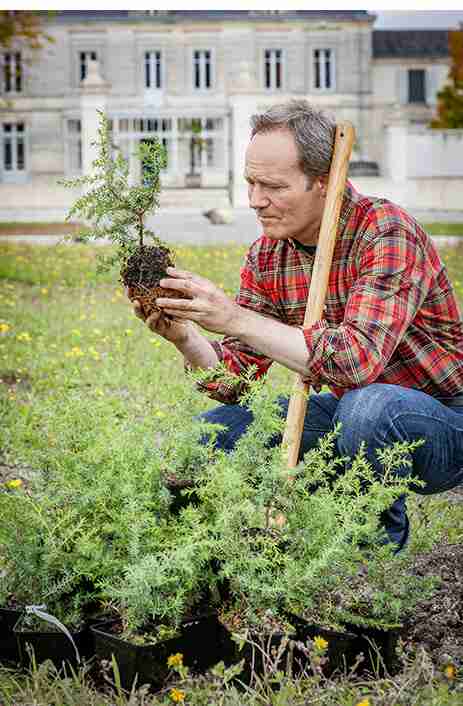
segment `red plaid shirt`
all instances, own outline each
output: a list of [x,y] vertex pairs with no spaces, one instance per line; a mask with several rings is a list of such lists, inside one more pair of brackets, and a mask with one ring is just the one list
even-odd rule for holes
[[[306,380],[316,387],[327,384],[338,398],[346,391],[376,382],[394,384],[417,389],[438,397],[452,397],[463,392],[463,326],[455,296],[445,268],[431,240],[415,221],[398,206],[384,199],[362,196],[348,181],[341,211],[323,319],[308,328],[302,327],[310,283],[314,257],[291,240],[273,240],[264,235],[251,245],[241,272],[241,282],[236,302],[265,316],[302,329],[307,347]],[[250,365],[257,366],[256,378],[264,375],[273,361],[230,336],[212,343],[220,359],[232,373],[240,374]],[[203,386],[210,396],[223,402],[234,403],[241,389],[219,379]]]

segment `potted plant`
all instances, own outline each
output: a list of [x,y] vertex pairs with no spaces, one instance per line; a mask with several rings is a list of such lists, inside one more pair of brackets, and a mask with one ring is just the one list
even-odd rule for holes
[[[85,625],[84,613],[91,600],[91,592],[83,590],[82,575],[75,565],[73,552],[76,542],[84,541],[89,529],[85,530],[72,507],[58,506],[50,496],[33,496],[31,492],[20,488],[11,494],[0,493],[0,509],[2,520],[0,531],[0,551],[3,561],[3,589],[21,609],[13,627],[17,648],[16,653],[11,645],[13,658],[28,664],[30,656],[27,645],[33,648],[37,662],[50,658],[59,668],[64,660],[74,664],[91,652],[90,635]],[[29,607],[40,605],[41,609],[34,613]],[[52,620],[42,620],[48,613]]]
[[[12,587],[5,569],[0,570],[0,662],[6,661],[17,662],[19,657],[16,638],[13,629],[23,612],[23,606],[19,605],[14,593],[12,593]],[[4,482],[0,488],[0,505],[6,498],[6,496],[15,493],[18,489],[22,487],[22,481],[18,478]],[[0,549],[1,566],[5,567],[5,560]]]
[[139,300],[146,315],[156,310],[155,299],[160,296],[182,298],[180,292],[160,288],[159,281],[166,276],[166,268],[174,265],[172,251],[146,225],[146,217],[159,207],[161,184],[160,177],[162,169],[166,166],[166,151],[157,138],[139,144],[134,154],[143,166],[144,176],[140,184],[129,185],[129,164],[118,148],[112,144],[110,120],[99,110],[100,120],[96,145],[98,154],[92,165],[92,173],[75,179],[59,182],[65,186],[84,189],[84,193],[77,199],[67,215],[67,220],[74,218],[84,219],[86,225],[78,234],[79,241],[85,242],[97,239],[108,239],[117,249],[111,257],[100,256],[100,269],[106,269],[118,262],[120,269],[120,278],[131,300]]
[[[352,665],[360,651],[367,655],[364,665],[372,668],[377,656],[368,640],[374,639],[387,668],[393,667],[398,631],[401,622],[430,584],[429,579],[413,577],[411,570],[412,554],[409,550],[393,558],[393,548],[385,543],[379,521],[381,513],[400,495],[407,492],[411,481],[395,474],[394,470],[408,463],[410,454],[418,443],[393,447],[381,455],[385,475],[379,480],[361,450],[354,460],[334,456],[336,431],[323,437],[318,447],[307,454],[290,477],[281,447],[268,448],[268,440],[282,429],[283,423],[275,395],[271,388],[259,381],[251,384],[242,401],[252,410],[255,420],[230,454],[218,458],[208,471],[208,477],[197,490],[203,511],[208,513],[216,535],[221,575],[229,581],[230,603],[228,611],[229,621],[253,632],[253,642],[260,629],[268,637],[270,626],[282,637],[289,633],[303,642],[318,637],[327,642],[327,670],[340,667],[345,661]],[[283,513],[287,522],[281,529],[272,523],[273,513]],[[394,575],[394,586],[390,584],[390,575]]]
[[217,576],[211,568],[215,542],[197,509],[189,506],[178,518],[172,517],[169,526],[170,539],[156,552],[144,552],[127,566],[119,580],[105,586],[105,592],[117,617],[91,629],[95,637],[96,653],[99,659],[109,660],[114,656],[118,664],[123,688],[131,689],[136,678],[138,686],[145,683],[160,688],[170,673],[169,656],[177,654],[182,655],[182,664],[195,672],[202,672],[221,660],[228,635],[219,622],[217,615],[218,594],[216,590]]
[[[71,641],[53,621],[42,621],[43,613],[48,613],[66,627],[75,641],[82,656],[86,656],[94,650],[89,626],[97,617],[101,622],[105,599],[104,584],[120,577],[125,567],[139,555],[139,548],[153,553],[162,545],[166,533],[165,518],[169,516],[169,499],[164,497],[161,476],[162,454],[148,443],[146,432],[142,424],[119,435],[113,424],[105,441],[103,428],[96,445],[93,423],[91,434],[86,433],[83,413],[81,427],[64,430],[63,445],[73,444],[74,453],[65,456],[58,454],[49,455],[47,473],[37,474],[26,491],[22,488],[0,493],[0,554],[4,571],[1,584],[3,596],[11,595],[18,606],[47,606],[39,611],[26,614],[16,628],[24,660],[28,660],[26,642],[35,647],[37,662],[49,657],[61,663],[62,658],[75,663],[75,651]],[[76,399],[74,413],[79,419],[79,403],[86,410],[85,403]],[[61,639],[62,648],[55,646]]]

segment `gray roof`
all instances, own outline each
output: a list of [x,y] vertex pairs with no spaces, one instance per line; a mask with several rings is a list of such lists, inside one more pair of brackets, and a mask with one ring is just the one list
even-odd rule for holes
[[297,10],[281,11],[277,14],[266,14],[265,11],[247,10],[226,11],[216,10],[179,11],[175,10],[162,12],[158,15],[149,15],[144,11],[76,10],[57,11],[52,19],[59,21],[69,22],[106,21],[113,21],[142,20],[148,22],[176,22],[197,20],[206,21],[221,21],[228,20],[251,21],[255,20],[274,21],[296,20],[309,21],[364,21],[373,22],[376,17],[363,10],[323,10],[301,11]]
[[449,56],[449,34],[447,30],[375,30],[373,33],[373,58],[440,58]]

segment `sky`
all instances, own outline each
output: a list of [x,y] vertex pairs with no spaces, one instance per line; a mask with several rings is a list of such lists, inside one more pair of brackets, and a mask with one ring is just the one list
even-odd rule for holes
[[445,10],[441,11],[392,11],[383,12],[379,10],[365,8],[378,16],[374,26],[375,29],[441,29],[458,28],[460,22],[463,23],[463,11],[449,11]]

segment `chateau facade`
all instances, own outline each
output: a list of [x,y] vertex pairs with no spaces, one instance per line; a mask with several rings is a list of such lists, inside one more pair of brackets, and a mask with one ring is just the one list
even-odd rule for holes
[[221,200],[230,198],[234,205],[244,205],[243,156],[249,133],[249,115],[290,97],[302,97],[342,119],[351,120],[357,131],[357,141],[351,167],[353,175],[388,176],[387,127],[404,123],[424,129],[435,111],[436,94],[448,76],[448,37],[445,31],[375,31],[372,27],[375,16],[363,11],[62,11],[45,20],[46,31],[54,40],[32,58],[19,46],[1,54],[0,129],[0,211],[28,198],[30,207],[44,199],[57,209],[65,208],[72,197],[56,184],[60,178],[78,175],[91,164],[92,152],[88,144],[95,135],[95,110],[104,108],[112,122],[114,143],[130,160],[133,180],[141,178],[143,168],[131,154],[136,143],[158,137],[166,147],[169,161],[163,179],[164,193],[187,198],[199,188],[213,190]]

